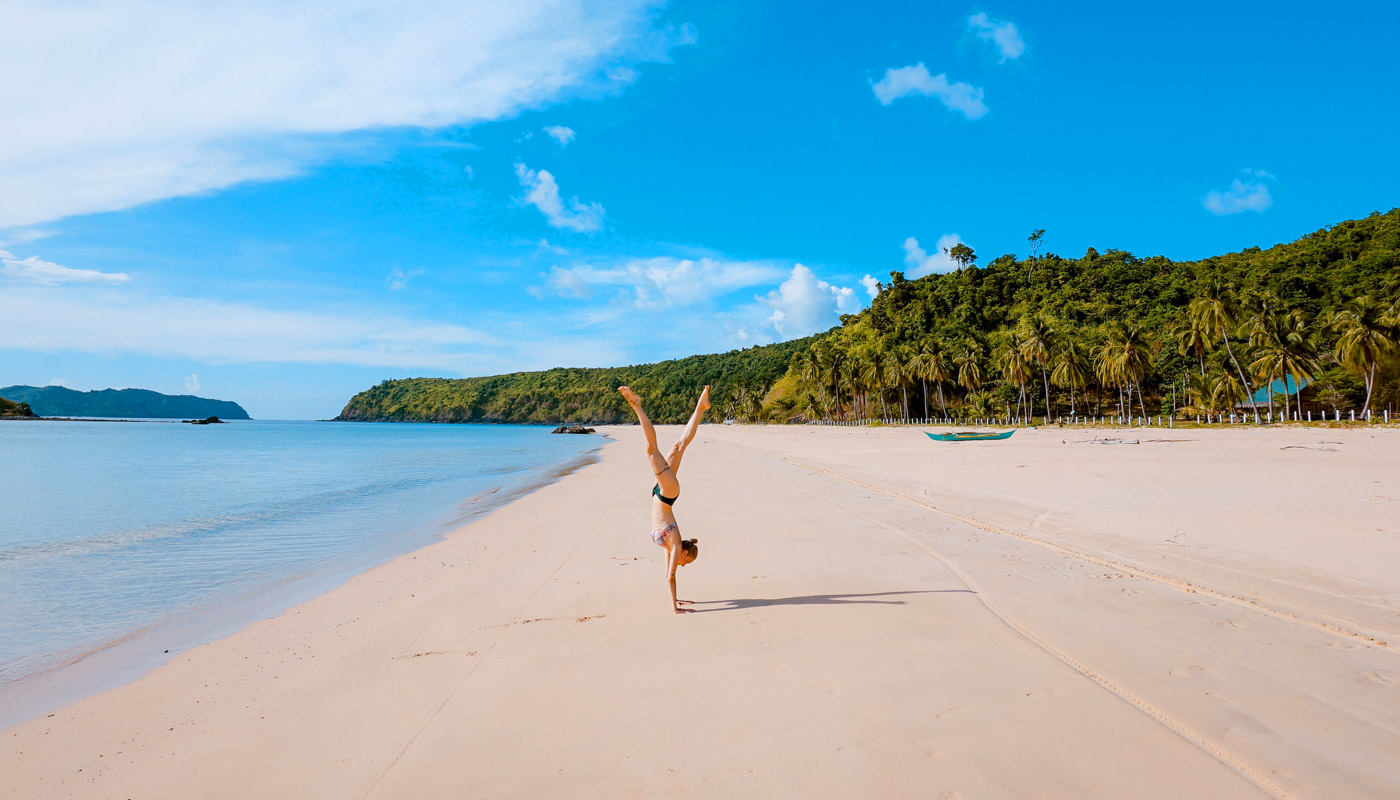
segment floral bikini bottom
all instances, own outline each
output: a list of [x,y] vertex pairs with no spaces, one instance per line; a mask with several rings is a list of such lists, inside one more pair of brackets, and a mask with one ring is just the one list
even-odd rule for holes
[[670,532],[679,530],[676,523],[667,523],[655,529],[651,533],[651,537],[654,543],[663,547],[667,546],[667,537]]

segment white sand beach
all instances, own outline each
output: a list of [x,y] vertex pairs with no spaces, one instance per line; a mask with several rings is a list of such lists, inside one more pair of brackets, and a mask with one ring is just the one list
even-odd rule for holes
[[612,428],[600,461],[284,614],[184,653],[135,682],[2,732],[0,798],[796,797],[1369,798],[1400,797],[1400,429],[1132,430],[1033,429],[992,443],[932,443],[916,429],[703,426],[686,456],[676,511],[683,535],[700,538],[701,559],[679,571],[680,592],[697,613],[673,615],[664,581],[664,552],[648,539],[649,473],[636,427]]

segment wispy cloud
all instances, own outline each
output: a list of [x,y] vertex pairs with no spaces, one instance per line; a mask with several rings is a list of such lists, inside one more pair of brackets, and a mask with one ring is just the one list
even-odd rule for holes
[[9,4],[5,12],[6,58],[23,66],[23,79],[0,81],[0,104],[7,116],[0,130],[0,174],[5,175],[5,191],[0,193],[0,228],[27,225],[77,214],[120,209],[163,198],[199,193],[244,181],[287,177],[323,159],[340,134],[399,126],[443,127],[496,120],[567,98],[615,93],[636,79],[635,63],[666,61],[672,48],[696,41],[693,28],[659,24],[660,0],[618,0],[601,4],[577,0],[516,0],[506,4],[428,0],[390,5],[297,0],[215,4],[141,0],[113,4],[98,0]]
[[992,19],[984,11],[970,16],[968,20],[969,27],[981,40],[994,42],[1000,56],[1000,63],[1020,57],[1025,50],[1025,45],[1015,25],[1009,21]]
[[192,374],[184,378],[184,386],[186,391],[195,392],[199,391],[201,387],[198,374]]
[[457,324],[399,317],[363,309],[329,313],[288,310],[178,296],[151,296],[125,291],[23,287],[0,292],[0,339],[14,348],[39,351],[114,352],[185,358],[218,363],[303,363],[461,370],[472,362],[471,353],[487,348],[502,348],[506,344],[496,336]]
[[[870,298],[875,298],[878,294],[880,290],[879,281],[867,273],[859,282],[865,289]],[[917,242],[914,243],[917,247]]]
[[880,103],[887,106],[898,99],[913,95],[933,96],[949,109],[962,113],[968,120],[976,120],[987,114],[989,110],[983,101],[984,93],[982,89],[963,82],[950,82],[945,74],[931,75],[922,62],[912,66],[888,69],[881,80],[872,84],[873,91]]
[[1249,180],[1234,179],[1229,188],[1223,191],[1213,190],[1201,198],[1202,205],[1213,215],[1231,215],[1250,211],[1261,214],[1272,206],[1273,199],[1267,185],[1261,181],[1275,179],[1273,175],[1263,170],[1246,169],[1242,171],[1251,176]]
[[389,274],[386,278],[386,284],[390,290],[398,291],[405,290],[412,278],[424,274],[424,270],[420,269],[407,270],[406,271],[396,266],[391,268]]
[[544,126],[543,131],[557,142],[561,148],[565,147],[576,138],[576,132],[569,127],[555,125],[557,126]]
[[552,227],[586,233],[594,233],[602,228],[605,212],[603,206],[597,202],[583,203],[575,196],[570,198],[566,206],[561,197],[559,188],[553,175],[546,170],[531,170],[525,165],[517,162],[515,169],[521,186],[526,190],[525,201],[539,209]]
[[915,279],[934,273],[946,273],[958,270],[958,264],[946,252],[958,244],[964,243],[957,233],[943,234],[938,240],[933,253],[926,252],[915,237],[908,237],[904,242],[906,273],[907,278]]
[[[568,272],[585,286],[609,287],[623,289],[630,305],[640,308],[684,307],[706,302],[735,290],[774,283],[783,278],[785,267],[774,261],[745,261],[706,257],[695,259],[666,256],[644,258],[630,258],[575,264]],[[569,296],[580,296],[576,289]]]
[[24,259],[19,259],[7,251],[0,250],[0,274],[9,280],[48,286],[66,283],[115,285],[130,282],[130,276],[125,273],[106,273],[95,270],[70,268],[32,256]]

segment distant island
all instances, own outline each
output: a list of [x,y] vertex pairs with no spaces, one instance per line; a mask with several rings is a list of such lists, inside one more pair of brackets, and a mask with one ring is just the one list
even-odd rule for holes
[[88,417],[179,419],[217,417],[224,419],[251,419],[246,411],[235,402],[184,395],[173,396],[142,389],[109,389],[82,392],[59,386],[38,387],[18,385],[0,388],[0,398],[8,398],[9,403],[31,409],[33,414],[45,417],[65,416]]
[[[352,397],[340,420],[609,424],[632,419],[615,390],[624,382],[641,394],[653,421],[682,423],[701,385],[712,384],[713,419],[782,422],[900,417],[973,419],[1071,415],[1268,415],[1339,413],[1390,415],[1400,402],[1400,209],[1317,230],[1292,242],[1189,261],[1090,248],[1080,258],[1036,251],[1024,259],[1008,253],[981,263],[966,244],[948,250],[959,269],[910,280],[894,271],[867,309],[841,318],[841,326],[807,339],[639,366],[598,369],[559,369],[466,379],[423,378],[386,381]],[[1046,231],[1036,230],[1027,241],[1038,251]]]

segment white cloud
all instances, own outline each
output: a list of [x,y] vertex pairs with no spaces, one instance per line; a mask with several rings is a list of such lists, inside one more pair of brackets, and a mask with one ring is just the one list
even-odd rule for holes
[[839,314],[855,313],[861,307],[855,292],[852,288],[835,286],[819,278],[807,267],[799,263],[794,266],[786,280],[775,290],[757,300],[772,309],[766,321],[783,341],[829,329],[839,323]]
[[580,299],[589,299],[592,295],[592,291],[587,281],[582,278],[576,271],[562,267],[552,266],[546,282],[546,287],[553,293],[559,296]]
[[464,172],[468,180],[474,180],[474,171],[471,165],[465,165],[464,168]]
[[732,261],[707,257],[692,259],[663,256],[648,258],[635,258],[609,264],[576,264],[571,271],[578,279],[594,286],[613,286],[630,290],[630,303],[639,308],[683,307],[705,302],[738,289],[771,283],[782,278],[786,268],[772,261]]
[[999,63],[1018,58],[1025,51],[1025,45],[1015,25],[1008,21],[991,19],[984,11],[971,16],[968,21],[969,29],[974,31],[982,41],[993,41],[1001,58]]
[[963,242],[958,234],[951,233],[940,236],[932,254],[924,251],[915,237],[909,237],[904,241],[906,277],[916,279],[934,273],[946,273],[958,270],[958,263],[949,256],[946,251]]
[[13,254],[0,249],[0,275],[15,281],[51,286],[62,283],[103,284],[112,285],[130,282],[130,276],[125,273],[106,273],[95,270],[70,268],[55,263],[42,260],[35,256],[18,260]]
[[1212,190],[1200,199],[1203,205],[1210,213],[1217,215],[1230,215],[1250,211],[1261,213],[1271,207],[1273,200],[1267,186],[1255,180],[1243,181],[1235,179],[1228,190],[1222,191]]
[[561,148],[565,147],[576,138],[576,132],[571,128],[564,126],[544,126],[543,131],[556,141]]
[[1271,180],[1277,180],[1276,176],[1262,169],[1255,169],[1247,168],[1242,171],[1246,174],[1256,177]]
[[880,81],[872,84],[873,91],[880,103],[887,106],[899,98],[917,94],[936,97],[948,109],[961,112],[968,120],[978,119],[989,112],[983,101],[984,93],[982,89],[963,82],[949,83],[946,74],[932,76],[922,62],[912,66],[888,69]]
[[201,387],[199,379],[197,374],[191,374],[184,379],[184,386],[186,391],[195,392],[199,391]]
[[389,289],[397,291],[406,289],[411,279],[416,276],[424,274],[424,270],[420,269],[405,271],[396,266],[391,268],[389,274],[386,278],[386,283]]
[[349,309],[341,313],[295,311],[185,297],[134,295],[130,292],[88,288],[64,289],[21,287],[0,292],[0,340],[19,350],[142,354],[164,357],[183,357],[217,363],[303,363],[459,370],[468,368],[477,352],[506,345],[494,335],[455,324],[392,316],[363,309]]
[[39,240],[54,235],[55,231],[32,228],[26,229],[13,229],[3,232],[3,238],[0,238],[0,248],[6,248]]
[[562,200],[558,186],[553,175],[546,170],[533,171],[521,163],[516,163],[515,169],[522,188],[527,190],[524,201],[539,208],[552,227],[587,233],[596,232],[602,228],[605,212],[603,206],[595,201],[584,205],[576,196],[571,197],[566,207]]
[[[860,279],[860,283],[866,290],[870,298],[875,298],[878,294],[880,290],[879,281],[868,274]],[[911,237],[910,241],[913,241],[917,248],[917,241],[914,241]]]
[[0,228],[27,225],[77,214],[107,211],[226,187],[242,181],[286,177],[322,160],[341,134],[402,126],[441,127],[501,119],[568,98],[615,93],[637,78],[634,64],[667,60],[670,49],[696,41],[693,28],[658,26],[660,0],[615,0],[603,4],[575,0],[420,0],[391,4],[314,0],[249,0],[237,3],[188,3],[177,0],[76,1],[60,3],[8,3],[4,11],[5,60],[20,71],[1,83],[0,172],[6,179],[0,198]]

